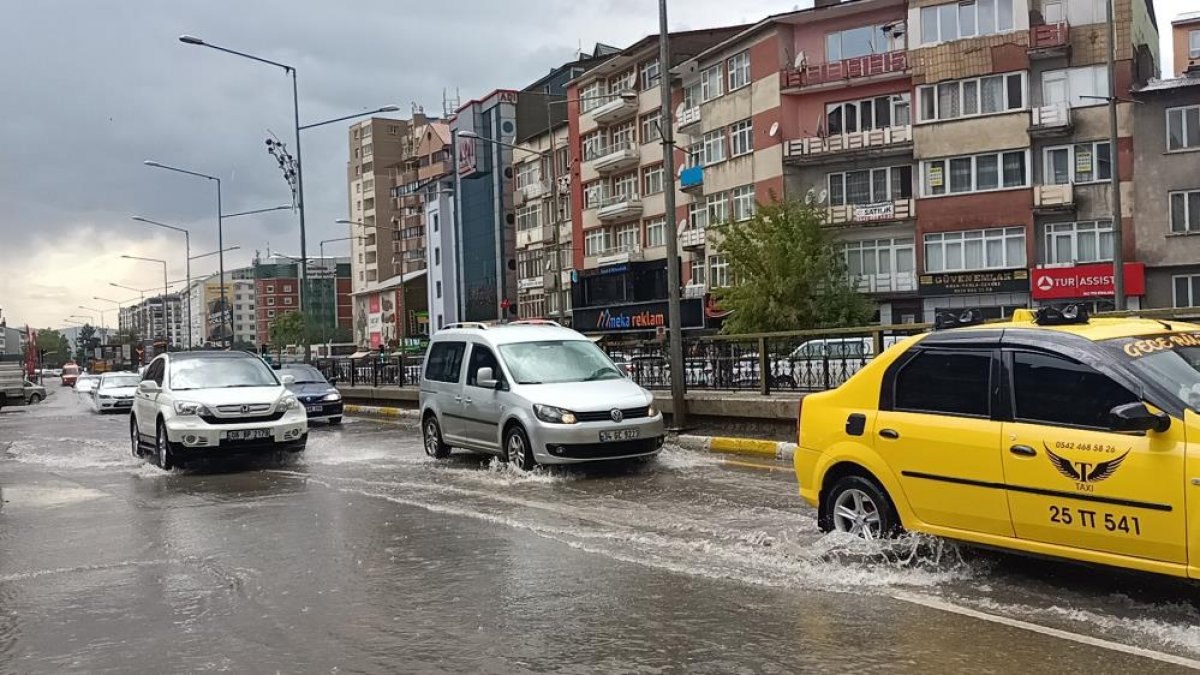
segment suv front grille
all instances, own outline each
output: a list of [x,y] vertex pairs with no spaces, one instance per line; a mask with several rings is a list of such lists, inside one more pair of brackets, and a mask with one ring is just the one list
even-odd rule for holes
[[278,411],[267,415],[250,415],[231,417],[200,416],[202,420],[209,424],[218,425],[259,423],[276,421],[282,418],[285,413],[282,411]]
[[250,414],[255,413],[260,414],[265,413],[271,410],[273,404],[248,404],[244,405],[240,404],[217,406],[217,412],[227,414]]
[[[588,411],[575,413],[576,419],[580,422],[591,422],[612,421],[611,410],[606,410],[602,411]],[[648,406],[621,409],[624,420],[644,418],[648,416]]]

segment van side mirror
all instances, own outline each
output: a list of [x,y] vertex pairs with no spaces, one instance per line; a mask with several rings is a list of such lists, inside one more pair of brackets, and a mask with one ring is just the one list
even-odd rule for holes
[[153,380],[147,380],[143,380],[139,383],[138,388],[139,392],[147,394],[154,394],[160,391],[159,385]]
[[1125,432],[1151,431],[1164,432],[1170,428],[1171,422],[1169,415],[1161,412],[1151,412],[1144,403],[1136,402],[1116,406],[1110,412],[1109,426],[1112,431]]
[[479,387],[486,389],[500,389],[500,383],[495,377],[493,368],[488,367],[483,367],[478,370],[476,374],[476,382]]

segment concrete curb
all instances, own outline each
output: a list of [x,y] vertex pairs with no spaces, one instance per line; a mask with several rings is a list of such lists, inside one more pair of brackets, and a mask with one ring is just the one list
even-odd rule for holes
[[[681,447],[688,450],[724,454],[744,455],[789,462],[791,461],[796,447],[794,443],[734,437],[704,436],[685,434],[674,436],[674,441]],[[419,410],[402,408],[347,404],[344,408],[345,415],[391,419],[415,420],[419,414]]]

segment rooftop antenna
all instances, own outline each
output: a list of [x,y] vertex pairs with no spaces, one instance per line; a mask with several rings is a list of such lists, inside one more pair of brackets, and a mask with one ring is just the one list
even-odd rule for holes
[[460,98],[459,89],[455,88],[453,95],[449,94],[448,89],[443,88],[443,117],[448,118],[454,114],[461,105]]

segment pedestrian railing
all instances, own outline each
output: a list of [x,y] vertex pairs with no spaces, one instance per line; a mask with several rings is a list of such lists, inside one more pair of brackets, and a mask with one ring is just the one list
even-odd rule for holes
[[373,356],[354,359],[346,357],[321,359],[315,362],[316,366],[332,384],[354,387],[407,386],[419,386],[420,372],[424,357],[422,353],[418,355]]

